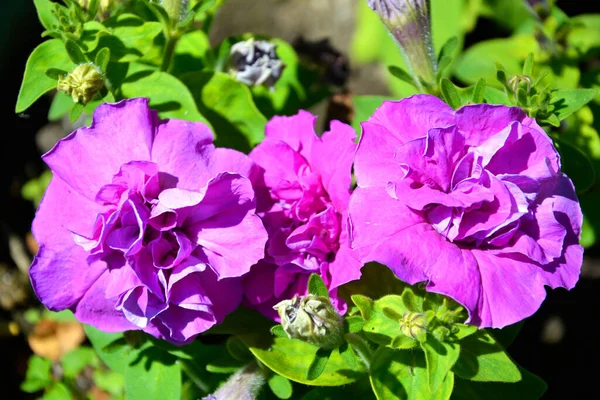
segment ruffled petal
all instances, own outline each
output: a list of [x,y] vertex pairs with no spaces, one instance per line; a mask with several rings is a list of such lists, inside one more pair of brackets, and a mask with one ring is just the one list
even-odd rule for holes
[[319,141],[314,144],[310,159],[311,165],[316,173],[320,175],[321,181],[324,188],[328,194],[336,209],[340,213],[347,210],[350,193],[350,187],[352,182],[351,169],[355,151],[357,146],[355,142],[356,138],[355,130],[351,127],[338,121],[332,121],[330,131],[324,133]]
[[89,199],[94,200],[101,187],[112,181],[112,177],[119,171],[121,165],[133,160],[140,161],[149,160],[154,136],[156,120],[156,112],[151,110],[148,106],[148,100],[141,98],[121,101],[113,104],[105,103],[95,109],[91,126],[78,129],[65,138],[59,141],[43,158],[55,175],[59,176],[72,188]]

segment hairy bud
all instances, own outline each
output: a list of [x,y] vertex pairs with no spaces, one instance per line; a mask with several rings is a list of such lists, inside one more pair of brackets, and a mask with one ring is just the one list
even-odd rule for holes
[[324,297],[311,295],[302,297],[295,296],[290,300],[284,300],[274,306],[280,316],[282,326],[289,337],[299,339],[323,348],[334,348],[339,347],[343,341],[343,321],[341,317],[335,310],[328,299]]
[[100,70],[93,63],[89,63],[79,65],[65,77],[59,77],[57,86],[57,90],[65,92],[71,96],[74,102],[84,104],[84,105],[91,101],[92,99],[104,85],[104,79]]

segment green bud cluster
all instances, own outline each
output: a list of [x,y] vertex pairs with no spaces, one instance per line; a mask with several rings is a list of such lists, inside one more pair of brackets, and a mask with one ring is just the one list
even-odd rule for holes
[[560,125],[559,119],[555,114],[555,109],[554,105],[550,104],[551,92],[551,88],[547,86],[543,86],[541,83],[548,73],[547,69],[536,77],[532,77],[533,67],[533,56],[531,53],[524,64],[523,73],[508,76],[502,65],[496,63],[496,76],[498,80],[504,87],[506,93],[510,101],[515,105],[523,109],[530,117],[535,118],[541,122],[556,126]]

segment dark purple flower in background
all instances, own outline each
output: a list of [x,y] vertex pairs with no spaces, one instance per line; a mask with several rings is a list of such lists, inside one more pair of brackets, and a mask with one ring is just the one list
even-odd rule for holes
[[30,271],[33,288],[42,302],[51,310],[71,309],[80,321],[110,332],[139,329],[176,343],[184,343],[219,322],[239,305],[242,298],[241,278],[264,254],[266,232],[255,210],[255,197],[251,180],[256,172],[254,163],[244,154],[228,149],[217,149],[212,145],[213,135],[205,124],[178,120],[158,120],[156,112],[149,109],[146,99],[135,99],[100,106],[95,110],[92,126],[79,129],[61,141],[43,157],[54,175],[36,215],[32,229],[40,248]]
[[376,261],[386,265],[401,279],[411,284],[426,280],[428,290],[451,296],[469,311],[469,323],[482,327],[504,327],[532,315],[547,295],[543,286],[573,288],[579,278],[583,249],[579,244],[582,215],[572,182],[560,170],[560,160],[551,140],[535,121],[518,108],[483,104],[466,106],[456,111],[434,96],[419,95],[396,102],[385,102],[362,126],[363,132],[355,159],[355,172],[358,185],[350,202],[351,245],[360,255],[363,262]]
[[[349,248],[346,227],[347,211],[350,194],[352,160],[356,146],[354,129],[337,121],[332,122],[330,131],[319,138],[314,131],[315,117],[304,110],[291,117],[275,117],[267,124],[265,140],[252,151],[250,156],[261,168],[261,176],[256,185],[258,204],[257,210],[262,217],[269,234],[265,259],[255,266],[245,280],[245,293],[248,300],[254,306],[265,305],[260,309],[270,316],[275,317],[275,313],[270,307],[282,299],[288,299],[297,294],[305,294],[309,274],[316,273],[322,276],[335,301],[336,288],[345,283],[359,278],[361,265],[355,253]],[[342,309],[346,306],[337,301],[338,308]]]

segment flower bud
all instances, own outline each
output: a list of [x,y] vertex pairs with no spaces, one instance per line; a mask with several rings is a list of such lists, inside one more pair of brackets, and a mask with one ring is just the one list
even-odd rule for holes
[[88,63],[79,65],[65,77],[59,77],[57,86],[57,90],[65,92],[71,96],[74,102],[84,104],[84,105],[91,101],[92,99],[104,85],[104,79],[102,74],[98,68],[92,63]]
[[437,71],[437,62],[432,42],[431,33],[430,5],[428,0],[367,0],[369,5],[377,14],[399,44],[407,64],[412,73],[419,88],[425,85],[434,85]]
[[179,21],[183,20],[186,16],[188,12],[189,8],[189,0],[161,0],[160,3],[167,13],[172,21]]
[[310,295],[303,297],[294,296],[291,300],[286,300],[282,301],[273,307],[278,313],[281,319],[281,325],[290,338],[294,338],[302,340],[320,347],[332,349],[340,346],[343,341],[343,321],[341,317],[335,310],[328,299],[324,297]]
[[418,339],[424,335],[427,331],[427,323],[424,314],[420,313],[412,312],[405,312],[400,321],[400,329],[403,334],[411,337],[414,339]]
[[236,80],[251,86],[255,86],[263,84],[271,89],[280,77],[285,67],[284,63],[279,59],[276,53],[276,45],[270,42],[263,40],[255,40],[251,39],[234,44],[231,48],[230,53],[230,61],[231,71],[235,76]]
[[229,400],[233,399],[242,400],[256,400],[258,393],[265,382],[265,375],[256,362],[253,362],[248,365],[231,376],[214,394],[210,394],[201,400]]

